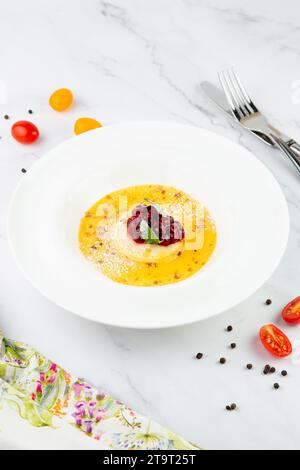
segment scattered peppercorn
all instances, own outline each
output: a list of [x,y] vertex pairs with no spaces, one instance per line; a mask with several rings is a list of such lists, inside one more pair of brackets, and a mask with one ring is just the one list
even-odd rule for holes
[[252,364],[247,364],[247,366],[246,366],[248,370],[250,370],[254,367],[253,366]]
[[196,358],[198,359],[202,359],[203,355],[203,354],[199,352],[198,354],[197,352]]
[[23,167],[21,171],[23,172],[21,173],[26,173],[28,171],[24,168]]
[[29,109],[28,112],[29,114],[33,114],[33,110]]
[[285,370],[284,369],[281,373],[281,375],[285,377],[286,376],[288,375],[287,371]]
[[226,363],[226,359],[222,357],[221,359],[220,357],[220,362],[221,364],[225,364]]
[[276,371],[275,367],[271,367],[270,369],[270,373],[272,374],[276,372]]
[[232,405],[227,405],[226,408],[227,411],[232,411],[236,410],[237,406],[235,403],[230,404]]
[[263,371],[263,372],[266,376],[270,371],[271,368],[270,365],[266,365]]
[[272,304],[272,300],[271,299],[267,299],[266,301],[266,305],[271,305]]
[[4,115],[4,119],[8,120],[9,119],[10,119],[9,115]]
[[274,386],[275,389],[279,389],[280,387],[281,386],[277,383],[275,383]]
[[235,343],[231,343],[231,346],[230,344],[231,349],[235,349],[236,348],[236,344]]
[[230,332],[234,329],[233,328],[230,324],[227,328],[227,331]]

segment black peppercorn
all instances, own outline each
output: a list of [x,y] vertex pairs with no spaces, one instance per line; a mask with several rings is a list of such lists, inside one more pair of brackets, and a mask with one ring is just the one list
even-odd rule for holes
[[279,389],[280,387],[281,386],[277,383],[275,383],[274,386],[275,389]]
[[287,371],[285,370],[284,369],[281,373],[281,375],[285,377],[286,376],[288,375]]
[[254,367],[253,366],[252,364],[247,364],[247,366],[246,366],[248,370],[250,370]]
[[234,329],[233,328],[230,324],[227,328],[227,331],[230,332]]
[[226,363],[226,359],[222,357],[221,359],[220,357],[220,362],[221,364],[225,364]]
[[272,304],[272,300],[271,299],[267,299],[266,301],[266,305],[271,305]]
[[198,354],[197,352],[196,358],[198,359],[202,359],[203,355],[203,354],[199,352]]

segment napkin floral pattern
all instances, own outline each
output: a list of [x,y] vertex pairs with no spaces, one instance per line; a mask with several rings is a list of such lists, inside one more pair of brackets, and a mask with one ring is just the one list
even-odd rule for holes
[[152,450],[167,449],[186,450],[194,450],[198,448],[160,425],[137,413],[121,402],[99,391],[84,380],[72,376],[56,364],[25,344],[2,337],[0,331],[0,402],[4,401],[16,410],[22,418],[27,420],[31,425],[39,427],[46,426],[57,427],[61,419],[80,431],[101,443],[102,448],[136,450],[141,449]]

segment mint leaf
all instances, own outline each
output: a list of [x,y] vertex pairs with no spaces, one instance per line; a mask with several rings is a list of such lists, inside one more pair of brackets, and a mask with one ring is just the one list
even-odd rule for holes
[[160,242],[159,238],[157,236],[153,230],[149,227],[148,223],[144,220],[142,220],[140,224],[140,230],[141,238],[150,244],[159,244]]

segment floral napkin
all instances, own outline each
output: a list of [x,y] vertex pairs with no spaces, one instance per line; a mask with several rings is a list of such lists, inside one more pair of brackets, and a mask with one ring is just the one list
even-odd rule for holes
[[4,403],[12,407],[18,412],[20,417],[26,420],[35,427],[47,426],[55,429],[66,422],[94,440],[98,441],[100,449],[133,450],[143,449],[150,450],[197,450],[198,448],[160,425],[137,413],[119,401],[99,391],[84,380],[70,375],[55,363],[40,354],[32,348],[22,343],[4,338],[0,330],[0,405]]

